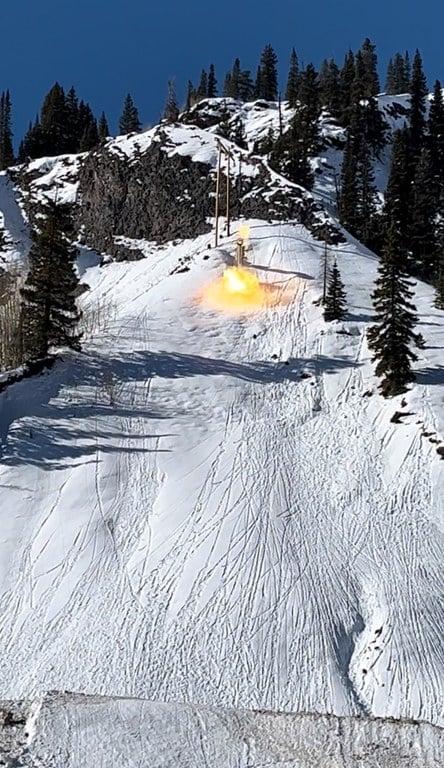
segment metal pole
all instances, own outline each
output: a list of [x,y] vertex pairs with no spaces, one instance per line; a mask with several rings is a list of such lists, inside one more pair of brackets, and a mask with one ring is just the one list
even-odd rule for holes
[[230,236],[230,162],[231,156],[229,152],[227,155],[227,182],[226,203],[226,207],[227,229],[227,235]]
[[215,247],[218,247],[219,233],[219,206],[220,184],[221,160],[221,149],[218,144],[218,161],[217,168],[216,191],[215,224]]

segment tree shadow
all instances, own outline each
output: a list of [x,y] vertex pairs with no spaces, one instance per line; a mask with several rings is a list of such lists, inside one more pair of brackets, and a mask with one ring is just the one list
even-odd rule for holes
[[347,312],[346,319],[350,321],[359,322],[363,322],[368,323],[375,322],[375,316],[367,313],[357,313]]
[[316,373],[328,374],[358,365],[353,361],[341,358],[318,356],[311,358],[270,359],[251,362],[237,362],[197,355],[192,355],[175,352],[157,351],[141,351],[130,354],[114,357],[110,361],[125,381],[143,380],[154,376],[156,377],[173,379],[197,376],[224,376],[249,382],[268,384],[283,381],[298,381],[303,378],[302,374],[308,366]]
[[82,353],[56,362],[52,370],[13,385],[0,396],[0,465],[32,465],[47,469],[62,469],[87,462],[92,455],[98,461],[101,454],[162,452],[155,440],[170,435],[167,429],[161,433],[146,428],[149,421],[167,421],[184,413],[180,405],[155,408],[146,401],[139,402],[136,395],[153,377],[168,380],[197,377],[219,377],[258,384],[294,382],[356,366],[355,362],[345,359],[320,356],[311,359],[263,360],[252,362],[234,362],[223,359],[173,352],[144,350],[116,355],[111,358]]
[[301,272],[297,271],[293,271],[276,268],[268,266],[260,265],[254,263],[247,260],[243,263],[246,267],[256,269],[254,270],[276,273],[280,274],[287,275],[294,278],[297,277],[301,279],[308,280],[314,280],[314,276]]
[[416,379],[416,383],[429,386],[432,385],[440,385],[444,384],[444,366],[438,366],[434,368],[429,367],[418,370],[415,375]]

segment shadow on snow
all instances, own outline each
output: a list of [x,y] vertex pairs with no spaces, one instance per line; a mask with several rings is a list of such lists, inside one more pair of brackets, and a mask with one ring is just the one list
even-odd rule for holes
[[153,378],[174,379],[197,377],[220,377],[258,384],[301,382],[304,377],[330,373],[356,365],[352,361],[319,356],[312,359],[267,360],[252,362],[232,362],[227,360],[165,351],[141,351],[104,358],[83,353],[66,360],[59,360],[51,371],[10,386],[0,397],[0,465],[33,465],[49,469],[61,469],[85,462],[91,454],[98,462],[102,453],[147,453],[160,451],[154,440],[167,434],[147,429],[147,421],[170,419],[183,413],[179,408],[163,407],[161,401],[156,410],[150,402],[147,385]]

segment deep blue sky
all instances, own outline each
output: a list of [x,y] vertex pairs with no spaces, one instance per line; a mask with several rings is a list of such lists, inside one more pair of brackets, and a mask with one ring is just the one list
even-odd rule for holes
[[74,85],[80,98],[89,102],[97,115],[104,109],[114,133],[125,94],[131,92],[144,123],[156,122],[164,106],[167,80],[175,76],[179,97],[183,97],[188,78],[198,81],[200,69],[214,62],[220,86],[235,57],[240,56],[242,66],[255,72],[260,54],[265,44],[271,43],[278,54],[282,88],[284,87],[291,47],[295,46],[302,61],[318,65],[323,58],[335,57],[340,65],[347,48],[358,49],[366,35],[376,44],[383,84],[387,60],[396,51],[420,49],[430,88],[436,78],[444,80],[444,67],[442,35],[444,16],[443,4],[438,0],[301,0],[228,0],[218,4],[200,0],[118,0],[13,0],[4,3],[1,16],[0,89],[10,88],[12,98],[15,142],[19,142],[30,120],[35,116],[48,89],[57,80],[66,88]]

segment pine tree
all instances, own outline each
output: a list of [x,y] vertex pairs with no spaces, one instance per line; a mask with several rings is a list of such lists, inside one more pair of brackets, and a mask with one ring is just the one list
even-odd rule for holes
[[249,101],[253,97],[254,93],[254,85],[252,81],[251,76],[250,70],[241,70],[239,74],[238,88],[238,92],[239,98],[243,101]]
[[415,166],[419,158],[424,140],[427,87],[426,79],[422,67],[422,60],[419,51],[416,49],[412,67],[412,73],[410,91],[410,107],[409,111],[410,125],[410,158],[411,172],[413,176]]
[[422,346],[422,337],[413,331],[417,320],[415,307],[411,302],[413,295],[411,288],[413,284],[408,281],[403,267],[402,248],[399,237],[399,225],[394,217],[390,223],[383,255],[378,271],[373,298],[376,315],[376,324],[369,329],[368,334],[369,347],[373,352],[372,362],[376,362],[376,375],[381,378],[380,388],[384,397],[394,396],[406,391],[406,385],[415,378],[410,364],[418,358],[411,348],[414,344]]
[[344,63],[340,73],[341,112],[340,117],[341,124],[346,127],[349,123],[351,110],[353,85],[355,78],[355,58],[353,53],[350,49],[345,57]]
[[12,139],[11,116],[11,103],[9,91],[8,90],[2,93],[0,101],[0,170],[3,170],[13,164],[14,160],[14,156]]
[[233,129],[231,133],[230,139],[236,144],[243,149],[248,149],[248,146],[245,133],[244,124],[241,117],[238,116],[233,125]]
[[378,94],[380,90],[376,50],[375,45],[371,43],[370,39],[366,38],[363,43],[360,51],[362,58],[364,74],[363,79],[363,98],[369,98]]
[[408,93],[410,86],[410,64],[408,54],[404,57],[398,52],[389,62],[387,70],[386,83],[385,89],[387,94],[392,95]]
[[40,211],[39,228],[33,235],[33,243],[29,255],[29,270],[25,284],[21,291],[22,301],[22,324],[23,348],[25,361],[47,357],[50,347],[66,346],[76,349],[80,349],[80,335],[76,332],[80,316],[75,303],[75,293],[79,282],[74,266],[77,251],[70,241],[73,235],[73,229],[70,207],[66,205],[58,205],[51,201]]
[[84,152],[92,150],[99,145],[99,136],[97,122],[91,112],[91,117],[83,122],[83,132],[79,144],[79,151]]
[[313,65],[309,63],[301,74],[299,83],[298,96],[300,103],[306,107],[306,120],[313,122],[317,122],[319,118],[321,109],[319,91],[319,86],[318,75]]
[[325,301],[324,306],[324,319],[328,322],[343,319],[346,313],[346,296],[345,287],[342,281],[336,260],[335,260],[329,276]]
[[111,135],[110,133],[106,116],[104,112],[102,112],[98,125],[98,130],[99,140],[104,140]]
[[210,64],[208,78],[207,88],[207,92],[208,98],[213,98],[217,96],[217,82],[215,74],[215,69],[213,64]]
[[299,73],[298,57],[294,48],[293,47],[290,57],[289,69],[285,94],[285,98],[288,103],[290,108],[296,108],[298,101]]
[[203,68],[201,71],[199,83],[197,90],[197,97],[199,101],[208,98],[208,76],[206,71]]
[[443,244],[441,241],[441,251],[439,259],[438,272],[437,279],[435,285],[435,297],[434,304],[439,310],[444,310],[444,253]]
[[407,268],[410,220],[410,204],[411,188],[409,174],[409,130],[405,127],[394,132],[392,142],[392,155],[389,176],[385,196],[385,200],[383,212],[387,230],[391,220],[395,215],[399,230],[398,250],[402,249],[404,261],[404,267]]
[[192,81],[188,79],[187,92],[185,106],[185,111],[189,111],[196,102],[196,93]]
[[163,121],[167,123],[175,123],[177,120],[179,115],[179,111],[177,103],[175,84],[174,80],[168,80],[168,93],[167,100],[163,116]]
[[312,188],[314,180],[313,173],[309,159],[315,152],[315,147],[317,139],[315,134],[317,123],[313,124],[311,120],[307,119],[307,109],[304,105],[297,110],[290,122],[289,129],[274,142],[270,154],[270,166],[287,177],[291,181],[308,189]]
[[442,92],[442,87],[440,81],[436,80],[434,86],[433,100],[431,101],[428,122],[428,144],[432,166],[433,181],[432,182],[436,198],[437,207],[444,201],[444,102]]
[[234,62],[231,74],[230,85],[230,96],[235,99],[239,99],[239,83],[241,70],[240,63],[240,59],[236,58]]
[[56,155],[68,152],[70,137],[67,119],[66,102],[63,88],[56,82],[45,97],[41,110],[39,123],[42,131],[45,136],[48,154]]
[[81,124],[81,116],[79,110],[79,105],[77,95],[74,87],[71,87],[66,96],[65,103],[66,127],[66,152],[73,153],[79,151],[79,146],[84,128]]
[[141,125],[137,108],[136,107],[130,94],[128,94],[125,99],[122,114],[119,121],[119,130],[120,134],[125,134],[135,132],[139,132],[141,129]]
[[276,101],[278,96],[278,85],[277,62],[277,57],[271,45],[266,45],[261,56],[260,65],[260,92],[259,97],[267,101]]
[[340,75],[339,68],[333,59],[324,61],[321,66],[319,74],[319,96],[321,104],[330,114],[333,118],[339,118],[341,114],[341,98]]
[[434,279],[437,274],[437,247],[435,231],[435,224],[437,213],[437,202],[434,188],[433,169],[431,154],[428,148],[423,147],[415,172],[415,182],[412,188],[411,199],[409,207],[409,247],[414,264],[414,270],[427,279]]
[[261,68],[259,65],[256,72],[256,75],[254,87],[254,99],[258,99],[262,98],[262,77]]
[[356,207],[356,201],[358,193],[357,171],[358,167],[354,139],[352,132],[348,129],[342,164],[338,202],[338,212],[340,223],[352,234],[356,233],[359,225]]

